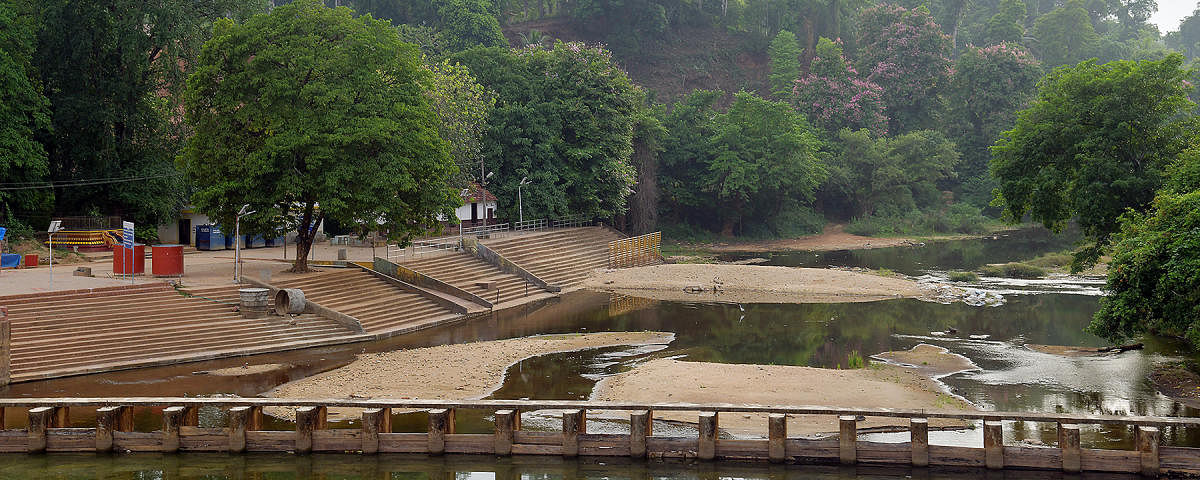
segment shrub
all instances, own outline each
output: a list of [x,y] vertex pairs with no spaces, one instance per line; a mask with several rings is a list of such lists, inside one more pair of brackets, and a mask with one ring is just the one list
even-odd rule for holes
[[1004,276],[1003,270],[1001,266],[995,265],[984,265],[978,269],[980,275],[988,277],[1000,277]]
[[978,269],[981,275],[991,277],[1001,277],[1023,279],[1036,279],[1044,277],[1047,273],[1043,269],[1029,264],[1013,262],[1001,265],[986,265]]
[[1073,256],[1068,253],[1048,253],[1024,263],[1043,268],[1055,268],[1069,266],[1073,259]]
[[978,275],[972,272],[960,271],[956,271],[954,272],[950,272],[948,276],[949,280],[955,282],[973,282],[978,281],[979,278]]
[[867,365],[867,361],[856,349],[850,352],[848,359],[847,366],[848,369],[859,369],[863,368]]

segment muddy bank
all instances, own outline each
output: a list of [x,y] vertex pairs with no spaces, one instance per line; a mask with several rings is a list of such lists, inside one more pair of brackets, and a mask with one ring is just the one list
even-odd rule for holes
[[919,344],[908,350],[883,352],[870,357],[905,366],[915,370],[925,376],[934,379],[962,372],[980,369],[971,360],[964,356],[953,353],[943,347],[926,344]]
[[1132,350],[1139,350],[1143,348],[1143,344],[1138,343],[1134,344],[1104,347],[1090,347],[1034,344],[1024,344],[1025,347],[1038,352],[1069,357],[1095,356],[1121,353]]
[[1148,377],[1151,382],[1159,392],[1179,402],[1194,408],[1200,408],[1200,374],[1194,364],[1189,368],[1188,362],[1162,362],[1154,365],[1152,370]]
[[[602,379],[593,390],[592,400],[683,403],[725,403],[763,405],[820,405],[851,408],[971,409],[971,405],[941,391],[937,383],[913,369],[877,363],[865,369],[839,370],[794,366],[725,364],[658,359],[640,365],[628,372]],[[760,436],[766,433],[766,414],[728,414],[719,417],[720,428],[737,436]],[[794,415],[789,423],[789,434],[807,435],[838,431],[836,416]],[[858,423],[860,428],[908,427],[907,419],[870,417]],[[656,412],[656,418],[692,423],[697,421],[695,412]],[[954,427],[963,425],[959,421],[931,419],[931,427]]]
[[[665,344],[675,339],[673,334],[660,332],[601,332],[597,333],[551,335],[440,346],[360,355],[349,365],[280,386],[267,394],[274,397],[315,398],[348,398],[475,399],[484,397],[501,386],[508,367],[526,358],[547,354],[623,345]],[[360,409],[329,409],[330,420],[358,417]],[[267,413],[291,419],[294,412],[282,409],[272,409]]]
[[738,265],[668,264],[608,271],[596,274],[585,282],[584,286],[591,289],[670,301],[717,301],[751,303],[836,303],[919,297],[923,292],[918,283],[904,278],[886,277],[863,273],[835,270],[770,266]]

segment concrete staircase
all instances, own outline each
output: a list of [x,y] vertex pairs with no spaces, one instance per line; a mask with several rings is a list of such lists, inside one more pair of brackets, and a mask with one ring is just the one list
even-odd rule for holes
[[237,286],[218,287],[187,290],[196,297],[185,297],[165,284],[150,284],[141,286],[51,293],[30,296],[0,297],[0,305],[8,305],[12,332],[12,372],[14,381],[20,381],[284,350],[342,342],[355,333],[333,321],[314,315],[299,315],[292,322],[275,316],[259,319],[244,319],[232,308],[238,301]]
[[[497,305],[524,297],[527,290],[529,295],[539,294],[546,291],[534,284],[528,284],[524,278],[504,272],[492,264],[465,252],[451,252],[444,254],[433,254],[406,260],[401,265],[481,297]],[[484,288],[477,283],[482,281],[489,282],[490,288]]]
[[299,288],[304,292],[306,299],[354,318],[360,322],[367,333],[373,336],[417,329],[461,318],[461,315],[423,296],[400,288],[358,268],[347,268],[342,270],[324,271],[300,278],[274,281],[273,286],[280,288]]
[[558,229],[540,233],[528,234],[493,240],[483,240],[483,244],[500,255],[551,284],[566,288],[577,286],[597,268],[606,268],[608,264],[608,243],[621,238],[620,234],[602,227],[583,227],[579,228]]

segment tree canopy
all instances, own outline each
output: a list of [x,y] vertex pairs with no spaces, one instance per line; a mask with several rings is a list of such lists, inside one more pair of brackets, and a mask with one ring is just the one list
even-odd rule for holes
[[1144,210],[1163,181],[1163,169],[1195,139],[1194,119],[1186,114],[1194,105],[1188,98],[1192,86],[1186,80],[1192,73],[1183,66],[1183,55],[1173,54],[1159,61],[1118,61],[1100,65],[1088,60],[1076,66],[1055,68],[1041,83],[1035,102],[1019,114],[1015,127],[1005,133],[992,149],[991,171],[999,183],[999,199],[1009,220],[1018,221],[1028,214],[1049,228],[1060,230],[1070,218],[1076,218],[1083,233],[1095,242],[1095,246],[1080,251],[1073,266],[1082,267],[1095,261],[1113,233],[1119,229],[1118,218],[1127,209]]
[[[34,47],[30,12],[19,12],[6,2],[0,2],[0,175],[7,187],[30,186],[33,182],[44,181],[49,173],[46,151],[33,137],[49,127],[48,102],[39,89],[31,64]],[[9,222],[15,220],[14,210],[24,213],[48,208],[52,192],[42,189],[7,190],[0,186],[0,221]]]
[[295,228],[298,232],[295,270],[304,271],[315,228],[326,218],[340,224],[375,223],[392,238],[403,240],[436,227],[439,214],[449,217],[461,201],[447,182],[455,170],[445,142],[438,136],[438,120],[421,87],[431,74],[420,65],[420,55],[414,45],[401,42],[396,32],[387,22],[354,16],[348,8],[329,9],[316,0],[300,0],[240,23],[218,20],[186,85],[186,122],[193,131],[179,164],[198,188],[192,199],[198,208],[228,226],[244,203],[257,212],[242,221],[248,233],[275,233]]
[[865,128],[880,135],[888,129],[882,87],[863,78],[844,58],[841,46],[826,38],[821,38],[816,47],[816,51],[807,73],[796,80],[794,90],[794,102],[798,110],[809,115],[814,123],[829,132],[835,132],[842,128],[860,129]]

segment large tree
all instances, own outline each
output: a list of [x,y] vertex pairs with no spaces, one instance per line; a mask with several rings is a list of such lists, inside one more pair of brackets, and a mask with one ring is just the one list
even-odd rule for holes
[[950,36],[944,33],[924,7],[909,9],[890,4],[882,4],[862,11],[860,18],[860,42],[857,68],[869,81],[882,87],[889,123],[889,131],[894,134],[933,127],[941,106],[939,94],[950,74],[952,45]]
[[1056,69],[1041,82],[1037,98],[1029,108],[1020,112],[1015,127],[1005,133],[992,149],[991,171],[999,183],[999,199],[1009,221],[1019,221],[1027,214],[1052,229],[1060,230],[1069,219],[1076,218],[1084,234],[1096,243],[1078,252],[1073,267],[1083,267],[1095,261],[1118,228],[1118,217],[1129,208],[1144,210],[1163,181],[1163,168],[1196,139],[1195,121],[1185,113],[1195,105],[1187,98],[1192,86],[1186,81],[1192,72],[1183,67],[1183,55],[1173,54],[1159,61],[1115,61],[1100,66],[1091,61]]
[[786,100],[790,98],[795,82],[800,75],[801,67],[800,63],[802,51],[795,35],[787,30],[781,30],[772,41],[768,49],[768,54],[771,61],[769,79],[771,94],[777,100]]
[[245,230],[254,234],[297,230],[296,271],[307,271],[306,259],[318,227],[325,218],[341,224],[366,223],[402,241],[436,226],[438,215],[449,217],[461,201],[447,182],[455,170],[445,142],[438,136],[438,119],[421,87],[431,74],[420,65],[420,55],[414,45],[401,42],[396,32],[387,22],[353,15],[348,8],[329,9],[316,0],[299,0],[239,24],[226,19],[217,23],[186,86],[187,123],[194,131],[179,162],[198,188],[192,199],[198,208],[228,226],[243,204],[258,212],[242,220]]
[[844,129],[837,133],[829,163],[829,178],[822,190],[822,201],[829,213],[841,213],[845,218],[882,217],[898,217],[913,211],[933,206],[942,200],[939,183],[954,176],[954,168],[960,159],[955,145],[938,131],[916,131],[892,137],[873,137],[869,131]]
[[795,81],[793,102],[798,110],[812,120],[814,124],[832,133],[842,128],[868,129],[877,134],[884,134],[888,128],[882,89],[877,85],[861,77],[845,58],[840,45],[822,37],[816,47],[816,53],[806,74]]
[[1068,64],[1073,64],[1098,54],[1101,42],[1100,36],[1096,32],[1085,8],[1083,0],[1068,0],[1064,5],[1038,18],[1034,26],[1035,50],[1042,61],[1048,68]]
[[[497,93],[497,104],[489,119],[483,143],[483,157],[486,170],[495,174],[487,187],[505,204],[515,207],[520,179],[527,177],[532,184],[522,189],[525,218],[544,218],[548,216],[581,215],[592,218],[610,218],[624,209],[637,175],[631,161],[634,126],[645,95],[613,61],[607,50],[578,43],[559,43],[549,50],[534,48],[512,50],[505,48],[475,48],[453,56],[452,60],[465,64],[484,86]],[[509,208],[514,217],[517,209]]]
[[29,219],[32,214],[41,213],[49,208],[50,190],[36,187],[35,182],[45,181],[49,171],[45,150],[35,139],[35,134],[49,127],[48,103],[39,90],[31,63],[34,45],[33,16],[29,11],[21,12],[8,0],[0,0],[0,178],[4,179],[0,184],[0,222],[11,223],[16,217]]

